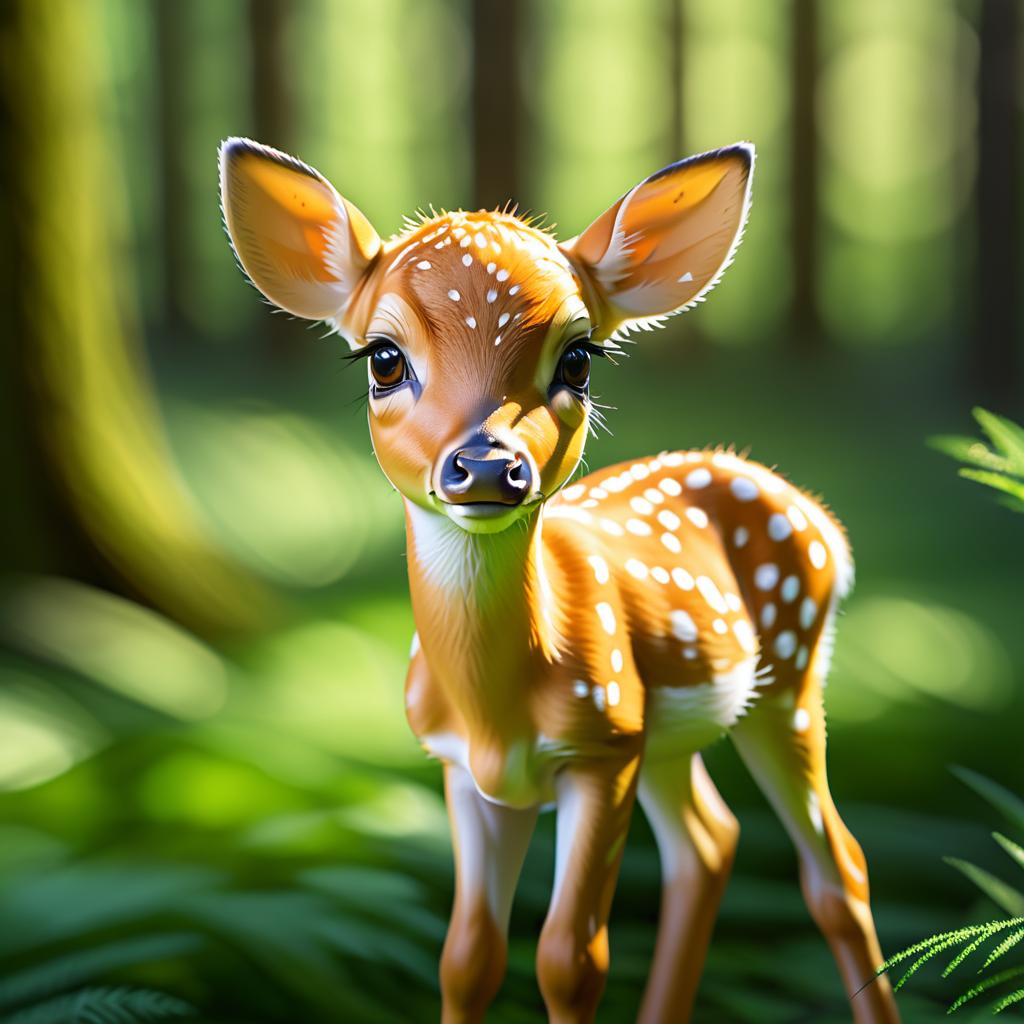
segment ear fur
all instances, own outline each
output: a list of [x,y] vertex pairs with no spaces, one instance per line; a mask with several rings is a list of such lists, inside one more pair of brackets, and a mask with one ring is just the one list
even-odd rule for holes
[[731,261],[741,238],[749,208],[755,148],[749,143],[740,143],[696,156],[668,166],[636,185],[578,236],[560,246],[583,280],[586,301],[592,308],[602,338],[639,327],[647,328],[703,299]]
[[381,248],[381,241],[364,214],[342,197],[319,172],[287,154],[245,138],[228,138],[220,146],[220,186],[223,220],[238,261],[255,286],[275,305],[304,319],[329,321],[337,325],[357,285]]

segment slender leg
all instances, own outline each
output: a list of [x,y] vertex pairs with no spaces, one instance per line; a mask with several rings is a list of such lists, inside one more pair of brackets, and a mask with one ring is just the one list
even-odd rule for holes
[[731,732],[739,753],[787,829],[798,850],[803,893],[810,913],[829,942],[850,1001],[856,1024],[891,1024],[900,1020],[889,984],[885,978],[869,984],[877,967],[883,960],[870,911],[866,862],[860,847],[843,823],[829,793],[825,764],[825,723],[820,688],[816,683],[807,683],[795,708],[778,698],[761,701]]
[[655,955],[638,1019],[639,1024],[680,1024],[689,1020],[717,912],[732,865],[740,826],[714,786],[698,753],[687,759],[645,762],[640,776],[639,799],[657,839],[662,867],[662,899]]
[[537,956],[538,978],[551,1024],[585,1024],[592,1021],[605,984],[609,961],[607,921],[635,798],[639,763],[638,755],[624,761],[593,761],[570,764],[560,772],[556,782],[557,818],[556,873],[551,905],[541,936]]
[[507,929],[515,888],[537,817],[538,808],[519,810],[497,805],[480,796],[468,771],[453,765],[445,765],[446,796],[453,836],[456,881],[454,906],[441,960],[442,1024],[471,1024],[482,1020],[504,977],[507,955]]

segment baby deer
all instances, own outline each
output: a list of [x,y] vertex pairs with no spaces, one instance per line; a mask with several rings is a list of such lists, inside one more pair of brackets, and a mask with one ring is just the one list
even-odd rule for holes
[[417,630],[406,688],[407,719],[425,749],[443,762],[456,865],[455,903],[441,963],[444,1023],[480,1021],[499,987],[506,967],[506,933],[514,889],[540,807],[557,805],[557,851],[553,895],[536,954],[539,982],[551,1022],[592,1021],[609,967],[607,920],[634,802],[638,798],[658,838],[664,891],[654,961],[638,1019],[646,1024],[688,1020],[739,830],[706,772],[699,752],[727,731],[796,843],[808,909],[829,941],[858,1023],[898,1020],[886,980],[865,986],[882,960],[870,910],[864,856],[836,810],[826,781],[823,697],[836,605],[852,584],[853,568],[843,529],[818,502],[767,468],[724,451],[672,451],[598,471],[574,482],[593,412],[588,392],[592,356],[616,352],[620,332],[651,325],[698,302],[718,280],[738,244],[749,205],[754,148],[740,144],[675,163],[633,187],[577,237],[563,243],[506,211],[445,212],[383,242],[365,217],[318,172],[290,156],[244,139],[229,139],[220,150],[224,221],[242,268],[270,302],[299,317],[328,322],[368,366],[370,431],[379,465],[404,500],[410,589]]

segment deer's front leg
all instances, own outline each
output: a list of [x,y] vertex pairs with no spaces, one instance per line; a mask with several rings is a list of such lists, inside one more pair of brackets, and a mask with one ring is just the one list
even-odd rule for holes
[[501,983],[506,967],[508,921],[517,880],[536,821],[538,809],[515,810],[487,801],[478,792],[467,770],[450,764],[445,767],[446,798],[452,830],[455,865],[455,893],[454,906],[441,960],[442,1024],[468,1024],[482,1020]]
[[551,1024],[581,1024],[592,1020],[604,988],[609,962],[607,922],[636,793],[639,755],[626,760],[581,762],[563,769],[557,777],[557,845],[554,893],[538,947],[538,978]]

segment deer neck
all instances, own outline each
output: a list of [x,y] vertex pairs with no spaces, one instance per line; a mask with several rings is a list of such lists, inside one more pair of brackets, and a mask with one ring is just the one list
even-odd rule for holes
[[542,509],[500,533],[472,535],[442,516],[406,502],[408,567],[413,610],[422,649],[432,674],[469,730],[491,732],[497,728],[507,735],[521,734],[530,727],[528,690],[539,663],[557,659],[554,631],[550,621],[551,594],[542,544]]

